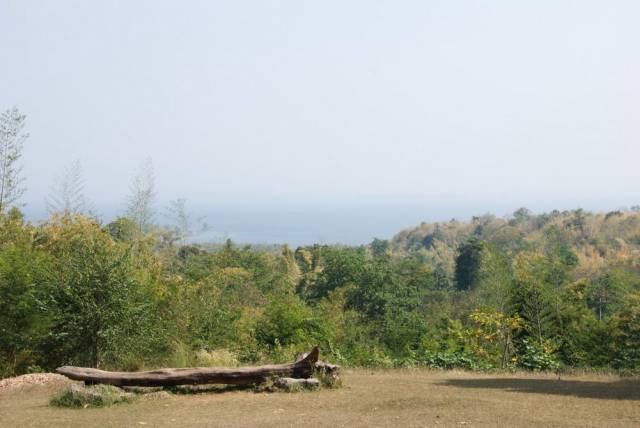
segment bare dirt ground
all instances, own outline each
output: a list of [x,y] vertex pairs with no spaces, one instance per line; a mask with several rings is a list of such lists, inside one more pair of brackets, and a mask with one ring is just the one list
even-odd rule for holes
[[537,374],[485,374],[451,371],[402,370],[382,371],[351,370],[344,374],[345,387],[341,389],[298,393],[258,393],[237,390],[220,393],[177,395],[161,400],[148,400],[96,409],[64,409],[49,407],[48,402],[50,395],[65,387],[65,382],[55,381],[43,384],[23,382],[19,385],[0,388],[0,427],[86,427],[90,426],[113,427],[167,426],[276,427],[298,426],[363,427],[377,426],[400,427],[462,426],[467,427],[489,426],[518,427],[540,426],[597,427],[640,427],[640,380],[591,375],[561,377]]

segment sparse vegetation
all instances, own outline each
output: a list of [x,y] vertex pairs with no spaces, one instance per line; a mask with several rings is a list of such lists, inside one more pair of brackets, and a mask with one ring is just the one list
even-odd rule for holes
[[117,387],[110,385],[81,386],[77,384],[72,384],[67,390],[53,396],[50,400],[51,406],[74,408],[101,407],[105,407],[121,403],[129,403],[133,401],[135,397],[133,393],[128,393]]
[[343,387],[343,380],[342,375],[329,373],[324,370],[316,370],[313,377],[319,380],[322,387],[330,389],[338,389]]

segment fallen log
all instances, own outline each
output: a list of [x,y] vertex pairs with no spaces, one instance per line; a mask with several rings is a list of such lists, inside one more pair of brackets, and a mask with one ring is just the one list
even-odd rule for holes
[[89,384],[107,384],[119,386],[165,386],[211,384],[229,384],[242,385],[262,383],[268,378],[275,377],[308,378],[312,376],[319,357],[319,347],[314,347],[309,354],[293,363],[252,367],[228,368],[215,367],[183,368],[171,368],[138,372],[113,372],[90,368],[67,366],[60,367],[55,371],[73,380],[82,381]]

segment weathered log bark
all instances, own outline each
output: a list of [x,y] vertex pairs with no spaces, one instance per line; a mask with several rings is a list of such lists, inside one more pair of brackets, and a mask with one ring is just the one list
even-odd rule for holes
[[139,372],[110,372],[97,369],[68,366],[59,367],[56,372],[74,380],[120,386],[167,386],[205,384],[230,384],[243,385],[264,382],[267,378],[276,377],[308,378],[312,375],[319,356],[319,348],[315,346],[307,356],[290,364],[269,365],[253,367],[229,368],[210,367],[204,368],[171,368]]
[[[328,363],[324,361],[318,359],[315,364],[316,371],[322,372],[333,375],[338,375],[342,366]],[[296,355],[296,359],[299,360],[303,359],[309,355],[309,353],[302,353]]]

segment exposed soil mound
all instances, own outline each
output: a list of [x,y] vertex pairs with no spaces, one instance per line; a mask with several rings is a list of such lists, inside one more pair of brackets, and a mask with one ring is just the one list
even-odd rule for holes
[[0,391],[3,391],[11,389],[18,389],[26,386],[35,385],[42,385],[65,384],[72,382],[64,376],[53,373],[33,373],[0,380]]

